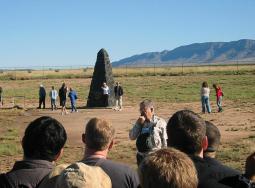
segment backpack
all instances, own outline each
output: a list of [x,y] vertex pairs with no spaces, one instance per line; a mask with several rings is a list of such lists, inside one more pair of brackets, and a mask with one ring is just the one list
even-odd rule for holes
[[151,151],[153,147],[154,146],[152,142],[153,138],[153,132],[155,124],[154,126],[147,128],[143,128],[139,136],[137,137],[136,142],[136,146],[138,151],[143,153]]

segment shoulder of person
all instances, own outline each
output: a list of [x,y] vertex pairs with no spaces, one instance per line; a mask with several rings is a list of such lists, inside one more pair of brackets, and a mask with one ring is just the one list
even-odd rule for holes
[[166,126],[166,121],[162,118],[155,115],[154,116],[154,121],[156,124],[156,126]]
[[107,159],[102,163],[102,166],[111,167],[121,172],[123,172],[128,174],[137,173],[127,165],[123,163],[118,162]]

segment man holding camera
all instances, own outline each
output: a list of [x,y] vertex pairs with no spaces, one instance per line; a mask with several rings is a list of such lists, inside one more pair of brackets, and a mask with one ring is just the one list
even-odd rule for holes
[[129,133],[129,137],[132,141],[136,139],[136,146],[138,151],[137,154],[137,164],[139,165],[142,160],[147,154],[156,149],[159,149],[167,146],[167,142],[166,123],[164,119],[157,117],[154,113],[154,108],[153,104],[151,100],[146,99],[140,103],[140,116],[137,120],[135,124]]

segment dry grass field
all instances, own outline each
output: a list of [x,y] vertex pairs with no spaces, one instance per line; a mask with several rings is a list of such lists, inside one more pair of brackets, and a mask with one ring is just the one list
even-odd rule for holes
[[[203,118],[212,122],[219,127],[222,134],[222,142],[217,158],[226,164],[242,171],[245,158],[250,153],[255,151],[254,145],[255,137],[255,77],[254,70],[250,68],[240,74],[229,74],[218,73],[210,74],[206,73],[200,74],[188,74],[171,76],[162,74],[150,75],[132,75],[115,77],[115,80],[121,82],[124,88],[124,110],[121,112],[117,112],[111,109],[85,109],[91,78],[73,78],[69,79],[64,76],[50,79],[44,77],[29,79],[0,79],[0,84],[4,89],[4,107],[0,109],[0,173],[10,169],[15,161],[22,159],[22,150],[20,144],[25,128],[29,122],[38,117],[44,115],[49,115],[54,117],[63,123],[68,133],[68,141],[65,147],[64,157],[57,163],[68,163],[82,158],[83,152],[83,145],[81,142],[81,134],[84,130],[85,123],[91,118],[96,116],[105,118],[109,120],[117,130],[115,146],[110,153],[110,158],[119,161],[127,163],[136,168],[135,161],[135,142],[128,139],[128,132],[138,115],[138,103],[145,98],[149,98],[156,102],[156,113],[167,120],[175,111],[183,109],[190,109],[200,114]],[[49,109],[41,110],[36,109],[38,102],[38,90],[39,84],[43,83],[48,93],[53,84],[58,89],[63,82],[76,89],[79,97],[78,103],[79,109],[78,113],[61,116],[59,111],[53,112]],[[210,88],[213,83],[220,83],[224,92],[224,113],[216,113],[215,95],[212,89],[210,98],[213,111],[211,115],[201,113],[199,92],[202,81],[208,81]],[[13,106],[13,102],[24,109],[10,108]],[[47,107],[49,107],[49,99],[47,99]],[[91,70],[81,71],[81,74]],[[61,70],[55,74],[61,73]],[[25,96],[20,98],[16,96]]]
[[[255,64],[245,65],[234,64],[236,65],[220,65],[190,66],[186,65],[180,66],[172,66],[150,67],[133,67],[129,66],[117,68],[113,68],[113,74],[117,77],[142,76],[158,76],[156,75],[163,76],[181,75],[200,74],[241,74],[254,73],[255,69]],[[0,70],[0,80],[18,80],[41,79],[49,79],[60,78],[58,79],[64,78],[68,79],[75,78],[88,78],[92,77],[93,72],[93,68],[87,67],[88,68],[62,67],[58,67],[47,69],[42,67],[39,69],[17,69],[13,68],[9,70]]]

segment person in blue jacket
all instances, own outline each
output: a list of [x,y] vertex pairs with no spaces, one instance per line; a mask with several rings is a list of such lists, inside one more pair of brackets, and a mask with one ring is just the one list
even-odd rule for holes
[[69,91],[68,97],[70,98],[71,104],[71,112],[75,112],[73,111],[77,112],[78,112],[78,111],[76,107],[76,101],[78,97],[77,96],[76,91],[71,88],[70,89],[70,93]]

